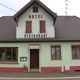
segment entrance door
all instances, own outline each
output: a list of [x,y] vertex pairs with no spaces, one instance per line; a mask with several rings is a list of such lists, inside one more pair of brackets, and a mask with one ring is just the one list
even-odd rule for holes
[[39,49],[31,49],[30,52],[30,69],[39,69]]

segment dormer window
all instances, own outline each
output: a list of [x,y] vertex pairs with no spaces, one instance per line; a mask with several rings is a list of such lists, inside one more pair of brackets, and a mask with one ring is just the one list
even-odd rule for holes
[[33,6],[33,12],[38,12],[38,7],[37,6]]

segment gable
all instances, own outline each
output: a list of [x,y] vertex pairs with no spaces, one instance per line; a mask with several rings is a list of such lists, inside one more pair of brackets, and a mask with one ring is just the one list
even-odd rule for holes
[[[21,19],[25,21],[28,20],[34,20],[32,19],[37,20],[35,19],[40,20],[48,20],[45,18],[47,18],[52,21],[53,21],[54,18],[49,14],[40,6],[36,3],[35,3],[29,7],[18,19],[20,22]],[[37,7],[38,8],[38,12],[34,12],[34,7]]]
[[14,15],[14,18],[15,20],[19,18],[29,7],[35,3],[42,7],[43,9],[53,17],[55,18],[53,19],[56,19],[57,15],[46,6],[40,1],[38,0],[32,0],[27,4],[20,10]]
[[[33,30],[28,29],[31,30],[29,32],[33,31],[32,32],[31,34],[33,35],[35,34],[39,35],[40,34],[41,36],[40,29],[40,21],[44,21],[46,23],[43,25],[47,26],[44,28],[47,30],[42,30],[46,32],[44,33],[47,34],[47,37],[51,37],[54,38],[55,34],[54,27],[53,23],[54,24],[53,20],[54,18],[49,14],[40,6],[36,3],[35,3],[29,7],[18,19],[17,25],[18,23],[17,32],[17,38],[24,38],[24,36],[26,33],[25,34],[26,25],[26,21],[31,21],[32,27],[30,26],[32,29]],[[37,12],[35,12],[34,13],[33,8],[36,7],[38,8]]]

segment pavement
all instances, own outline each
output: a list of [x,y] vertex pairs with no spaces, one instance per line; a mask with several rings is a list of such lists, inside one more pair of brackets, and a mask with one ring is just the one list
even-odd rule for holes
[[20,73],[6,72],[0,72],[0,78],[3,77],[7,78],[5,77],[10,78],[48,78],[61,77],[80,77],[80,72],[60,72],[46,73],[36,73],[38,72],[34,73]]
[[80,72],[60,72],[46,73],[36,73],[38,72],[34,73],[19,73],[7,72],[3,73],[5,72],[0,72],[0,80],[80,80]]
[[0,80],[80,80],[80,72],[60,72],[46,73],[36,73],[38,72],[34,73],[20,73],[6,72],[0,72]]

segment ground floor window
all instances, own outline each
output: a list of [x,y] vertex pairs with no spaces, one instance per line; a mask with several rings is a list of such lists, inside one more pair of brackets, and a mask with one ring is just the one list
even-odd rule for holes
[[57,46],[51,46],[51,60],[61,60],[61,47],[56,45]]
[[17,62],[18,60],[18,48],[17,47],[13,47],[1,48],[0,46],[0,62]]
[[73,46],[72,47],[72,59],[80,59],[80,46],[75,45]]

